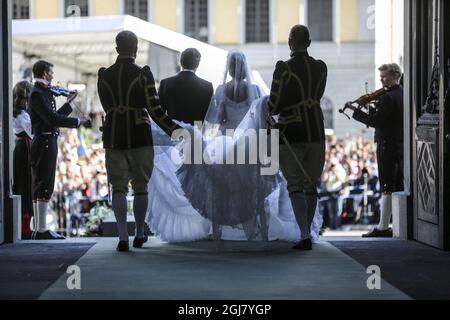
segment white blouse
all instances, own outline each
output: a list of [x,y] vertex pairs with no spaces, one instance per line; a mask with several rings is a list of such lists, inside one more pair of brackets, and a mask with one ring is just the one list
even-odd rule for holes
[[16,135],[24,131],[25,131],[27,135],[31,138],[33,138],[31,120],[29,115],[26,111],[22,110],[20,114],[16,117],[14,118],[13,116],[13,133]]

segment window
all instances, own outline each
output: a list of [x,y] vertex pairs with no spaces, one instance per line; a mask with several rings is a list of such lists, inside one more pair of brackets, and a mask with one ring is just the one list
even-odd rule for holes
[[78,16],[87,16],[89,15],[89,11],[88,0],[65,0],[65,2],[64,13],[65,17]]
[[29,0],[14,0],[13,3],[13,19],[29,19],[30,17],[30,5]]
[[193,38],[197,39],[201,41],[208,42],[208,0],[185,0],[184,15],[184,30],[186,35]]
[[269,15],[269,0],[247,0],[246,3],[245,13],[246,19],[246,43],[257,42],[269,42],[269,24],[270,20]]
[[149,21],[148,10],[148,0],[125,0],[125,14],[134,16],[143,20]]
[[332,0],[309,0],[307,6],[308,22],[308,26],[310,30],[311,36],[311,40],[316,41],[333,41],[333,9]]

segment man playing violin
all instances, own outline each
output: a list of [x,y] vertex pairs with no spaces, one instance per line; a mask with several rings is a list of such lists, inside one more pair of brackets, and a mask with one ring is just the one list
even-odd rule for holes
[[47,229],[46,222],[46,217],[49,201],[52,195],[54,188],[56,165],[58,149],[57,142],[57,138],[59,134],[59,127],[73,128],[77,128],[84,124],[88,123],[89,119],[80,119],[68,117],[73,108],[73,102],[77,95],[75,91],[68,96],[66,103],[57,111],[55,100],[50,88],[53,77],[53,65],[47,61],[39,60],[33,66],[33,74],[35,83],[30,95],[29,102],[30,114],[33,132],[34,136],[31,147],[31,164],[33,176],[33,192],[34,230],[32,235],[32,239],[40,240],[45,239],[63,239],[65,238],[52,231]]
[[402,73],[400,68],[396,63],[382,65],[379,69],[381,82],[385,90],[385,94],[381,95],[375,104],[376,108],[375,112],[368,114],[349,103],[345,104],[347,108],[354,110],[353,117],[354,119],[371,127],[375,128],[375,142],[377,145],[377,156],[380,185],[382,194],[381,201],[381,208],[380,221],[377,227],[362,236],[365,237],[392,237],[392,230],[389,226],[392,213],[392,192],[403,191],[403,90],[400,84]]

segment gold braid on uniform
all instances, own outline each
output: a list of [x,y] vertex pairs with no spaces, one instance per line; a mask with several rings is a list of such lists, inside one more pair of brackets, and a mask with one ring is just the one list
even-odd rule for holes
[[158,96],[156,90],[152,74],[148,66],[146,66],[142,69],[143,73],[143,85],[148,109],[151,116],[157,123],[168,135],[172,135],[173,131],[178,128],[178,125],[173,122],[168,116],[166,112],[161,108],[160,101]]
[[[287,70],[286,70],[281,74],[280,79],[276,79],[274,78],[272,82],[272,90],[270,94],[270,98],[268,103],[269,109],[269,115],[270,117],[274,115],[275,114],[279,113],[279,103],[281,96],[287,72]],[[273,96],[275,99],[274,103],[272,100]],[[288,66],[284,63],[283,64],[284,66]]]
[[[107,90],[111,99],[112,104],[112,108],[110,105],[105,111],[107,116],[112,110],[113,110],[118,107],[117,101],[116,101],[114,93],[109,83],[104,79],[102,74],[104,70],[106,70],[107,69],[103,67],[101,68],[100,68],[98,73],[99,81],[99,91],[104,92],[105,88]],[[116,118],[113,114],[112,127],[111,135],[109,138],[109,143],[112,144],[114,143],[115,135]],[[100,96],[102,95],[101,93]]]

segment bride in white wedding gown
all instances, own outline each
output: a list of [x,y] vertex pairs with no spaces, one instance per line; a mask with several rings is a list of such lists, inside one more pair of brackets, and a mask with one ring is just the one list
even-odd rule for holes
[[[252,145],[258,145],[260,137],[256,131],[258,141],[249,141],[246,132],[266,128],[267,96],[261,97],[261,89],[252,82],[252,74],[241,51],[231,51],[228,56],[223,84],[218,86],[213,96],[202,128],[197,128],[185,123],[178,123],[201,141],[203,159],[209,160],[198,164],[179,164],[182,158],[174,159],[174,147],[163,131],[152,122],[152,130],[155,150],[154,167],[149,184],[149,201],[147,222],[152,232],[164,241],[175,242],[194,241],[208,238],[212,235],[215,240],[272,240],[299,241],[300,233],[286,188],[286,182],[280,171],[273,175],[261,175],[260,171],[263,166],[259,162],[252,162],[249,151]],[[317,210],[311,229],[313,239],[317,239],[322,222],[321,216]],[[236,156],[239,152],[239,146],[244,146],[247,161],[243,164],[236,164]]]

